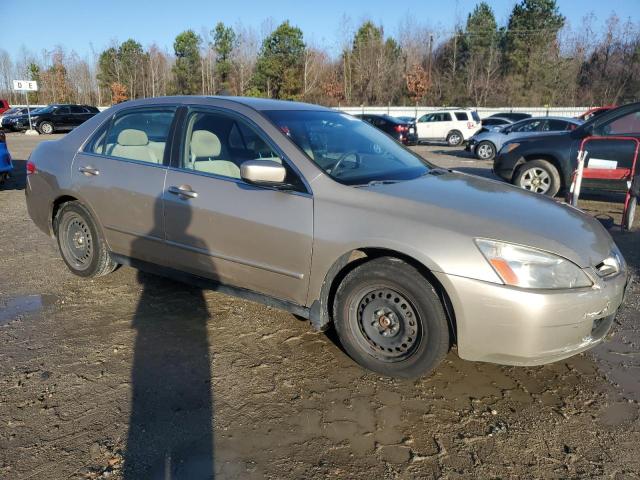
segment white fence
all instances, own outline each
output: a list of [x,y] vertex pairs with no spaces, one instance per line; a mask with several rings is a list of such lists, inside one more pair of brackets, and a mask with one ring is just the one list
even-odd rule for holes
[[[576,117],[588,110],[590,107],[504,107],[478,107],[476,110],[482,119],[497,113],[508,113],[519,112],[531,114],[533,116],[549,116]],[[359,106],[351,107],[341,106],[335,108],[350,114],[361,114],[365,113],[374,114],[388,114],[392,116],[408,116],[417,118],[422,115],[436,111],[443,107],[413,106],[402,107],[400,106]]]
[[[481,118],[485,118],[496,113],[519,112],[528,113],[534,116],[548,116],[577,117],[591,107],[483,107],[475,108]],[[353,106],[349,107],[345,106],[335,107],[335,108],[350,114],[360,114],[364,113],[377,114],[388,114],[394,116],[404,116],[417,117],[440,109],[443,107],[417,106]],[[31,105],[31,108],[40,108],[47,105]],[[100,106],[98,110],[102,111],[110,107],[108,106]],[[12,105],[16,107],[26,107],[26,105]]]

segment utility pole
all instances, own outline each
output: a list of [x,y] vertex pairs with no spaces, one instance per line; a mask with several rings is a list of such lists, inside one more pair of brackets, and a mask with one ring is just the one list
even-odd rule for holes
[[433,39],[433,35],[431,32],[429,35],[429,45],[428,66],[428,72],[429,84],[431,85],[432,62],[432,57]]

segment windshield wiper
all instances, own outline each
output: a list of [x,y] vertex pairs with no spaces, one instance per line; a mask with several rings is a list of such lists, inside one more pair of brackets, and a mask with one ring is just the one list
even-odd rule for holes
[[355,186],[361,187],[381,185],[398,183],[400,181],[398,180],[372,180],[365,184],[360,184]]

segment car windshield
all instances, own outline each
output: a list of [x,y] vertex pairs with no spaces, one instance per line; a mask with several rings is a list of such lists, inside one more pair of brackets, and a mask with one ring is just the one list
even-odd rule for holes
[[[50,113],[55,109],[58,107],[51,105],[44,107],[38,109],[38,113]],[[33,109],[32,112],[34,111]]]
[[263,112],[274,124],[298,146],[312,161],[338,182],[349,185],[361,185],[373,182],[394,182],[416,178],[428,172],[432,168],[425,160],[404,148],[389,136],[365,122],[350,115],[338,112],[316,111],[291,111],[276,110]]

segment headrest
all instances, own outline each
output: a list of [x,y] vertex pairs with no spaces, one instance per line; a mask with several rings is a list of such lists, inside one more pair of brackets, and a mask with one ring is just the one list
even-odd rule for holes
[[117,143],[122,146],[145,146],[149,144],[147,135],[144,131],[135,129],[123,129],[119,134],[117,139]]
[[192,157],[196,158],[203,157],[216,157],[220,155],[221,149],[221,144],[219,138],[213,133],[207,130],[197,130],[193,132],[190,145],[191,153]]

